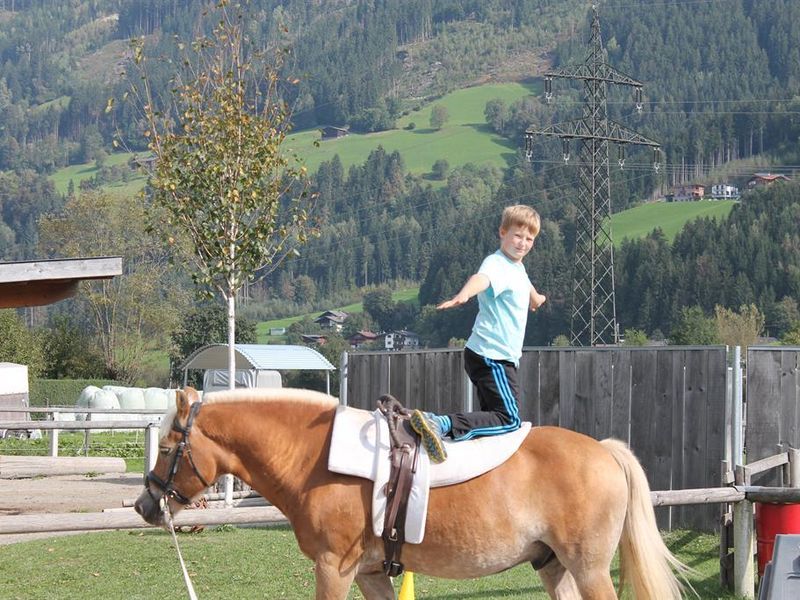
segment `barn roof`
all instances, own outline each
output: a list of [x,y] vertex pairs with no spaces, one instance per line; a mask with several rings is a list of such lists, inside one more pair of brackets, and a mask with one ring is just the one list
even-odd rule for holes
[[[236,369],[307,370],[320,370],[331,371],[336,369],[320,352],[306,346],[292,345],[236,344],[234,348],[235,354],[235,365]],[[228,367],[228,344],[210,344],[197,350],[188,357],[180,367],[182,369],[223,369]]]

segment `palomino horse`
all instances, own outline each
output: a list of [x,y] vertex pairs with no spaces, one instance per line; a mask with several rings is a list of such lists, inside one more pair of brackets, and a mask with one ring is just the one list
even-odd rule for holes
[[[637,460],[624,444],[615,440],[598,441],[581,434],[554,427],[535,427],[511,459],[486,474],[460,484],[431,489],[425,537],[421,544],[406,544],[401,555],[407,570],[444,578],[469,578],[493,574],[527,561],[536,567],[549,595],[558,599],[608,600],[617,598],[609,571],[615,548],[620,547],[621,577],[637,599],[668,600],[681,598],[681,587],[672,570],[682,568],[663,543],[656,526],[646,478]],[[164,526],[163,497],[174,514],[221,475],[230,472],[257,490],[289,519],[302,552],[315,562],[316,600],[345,600],[354,580],[368,600],[395,599],[390,578],[383,573],[384,545],[372,532],[371,507],[372,481],[328,472],[327,466],[336,398],[306,390],[240,390],[210,394],[202,404],[193,388],[177,393],[176,412],[165,417],[157,461],[136,504],[136,511],[151,524]]]

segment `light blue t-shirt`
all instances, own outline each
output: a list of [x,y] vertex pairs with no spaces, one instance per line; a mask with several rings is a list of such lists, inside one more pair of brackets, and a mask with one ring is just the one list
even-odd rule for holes
[[521,354],[530,301],[531,282],[522,263],[514,263],[499,250],[484,259],[478,271],[488,277],[491,286],[478,294],[479,312],[466,346],[479,355],[496,360],[508,360],[518,366]]

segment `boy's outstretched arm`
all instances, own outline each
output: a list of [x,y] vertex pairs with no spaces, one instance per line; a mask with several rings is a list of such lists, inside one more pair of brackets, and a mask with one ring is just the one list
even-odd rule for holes
[[546,300],[546,296],[541,294],[536,290],[534,286],[531,286],[530,297],[530,310],[534,311],[543,304]]
[[436,307],[438,309],[446,309],[461,305],[467,302],[470,298],[487,289],[490,285],[490,281],[488,277],[481,273],[476,273],[467,281],[459,292],[451,299],[443,302]]

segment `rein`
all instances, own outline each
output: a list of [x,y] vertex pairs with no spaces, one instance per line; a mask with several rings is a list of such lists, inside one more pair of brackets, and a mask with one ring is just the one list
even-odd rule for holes
[[[185,426],[181,425],[176,414],[172,424],[172,430],[181,433],[182,438],[175,450],[166,482],[151,470],[145,477],[145,486],[151,498],[160,506],[165,518],[177,552],[185,584],[187,588],[189,600],[198,600],[180,550],[174,526],[172,513],[169,507],[169,499],[171,498],[183,505],[191,504],[191,500],[178,490],[174,485],[174,481],[181,459],[185,453],[195,475],[206,488],[211,486],[200,473],[193,459],[189,441],[189,437],[195,418],[201,407],[202,402],[197,402],[191,405],[189,415]],[[150,489],[150,482],[163,492],[161,498],[157,500],[153,495]]]

